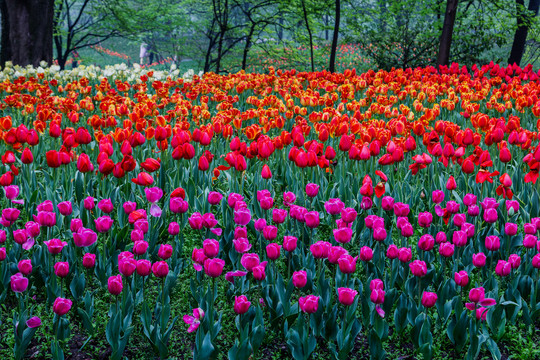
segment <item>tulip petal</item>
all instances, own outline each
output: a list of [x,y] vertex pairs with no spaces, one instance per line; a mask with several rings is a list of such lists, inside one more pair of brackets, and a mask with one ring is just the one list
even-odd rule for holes
[[482,300],[478,303],[482,306],[492,306],[497,304],[496,300],[492,298],[486,298]]
[[476,308],[476,304],[472,303],[467,303],[466,302],[465,307],[468,309],[472,311],[474,311]]
[[162,211],[160,207],[156,204],[152,204],[151,206],[150,213],[153,217],[161,217],[162,213]]
[[386,317],[385,316],[385,313],[383,309],[379,306],[377,304],[376,309],[376,311],[378,315],[382,318]]
[[41,324],[41,320],[38,316],[34,316],[26,321],[26,325],[30,328],[35,328],[40,326]]
[[35,242],[34,238],[28,238],[22,245],[22,247],[24,250],[28,250],[32,248],[34,246]]
[[193,316],[189,315],[184,315],[183,317],[183,321],[187,324],[193,324],[195,320],[195,318]]

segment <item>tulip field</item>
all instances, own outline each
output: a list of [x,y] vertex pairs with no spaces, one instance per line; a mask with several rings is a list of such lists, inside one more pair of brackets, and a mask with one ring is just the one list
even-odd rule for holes
[[348,69],[342,73],[281,71],[271,67],[268,72],[180,77],[179,73],[136,68],[81,68],[61,72],[54,68],[7,68],[0,72],[0,187],[0,354],[7,359],[170,359],[399,359],[538,359],[540,307],[540,221],[539,188],[540,72],[514,66],[503,67],[493,63],[469,68],[458,65],[360,73]]

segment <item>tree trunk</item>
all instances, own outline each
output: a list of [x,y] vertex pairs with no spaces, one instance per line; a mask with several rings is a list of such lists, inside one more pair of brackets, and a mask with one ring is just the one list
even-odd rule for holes
[[337,47],[339,33],[340,19],[340,0],[335,0],[335,20],[333,36],[332,43],[330,59],[329,67],[329,71],[331,72],[335,72],[335,62]]
[[310,47],[311,61],[311,71],[314,72],[314,59],[313,44],[313,40],[312,33],[310,28],[309,23],[307,12],[305,5],[305,0],[302,0],[302,4],[304,19],[307,31],[308,31]]
[[245,70],[247,65],[247,57],[249,50],[251,46],[251,39],[252,39],[255,28],[255,24],[251,24],[249,32],[246,38],[246,42],[244,47],[242,63],[242,70]]
[[10,60],[15,64],[23,66],[30,64],[34,66],[39,66],[40,61],[45,61],[50,64],[52,63],[53,45],[54,0],[5,0],[9,24],[9,39],[11,47],[11,55]]
[[9,31],[10,27],[9,23],[9,19],[7,11],[7,6],[5,0],[0,0],[0,9],[2,21],[1,25],[2,27],[1,47],[0,58],[0,64],[3,68],[6,62],[12,58],[11,49],[10,36]]
[[528,11],[525,11],[524,4],[524,0],[516,0],[517,14],[517,28],[515,33],[512,47],[508,61],[509,64],[513,64],[520,65],[524,52],[529,28],[531,24],[532,19],[538,15],[540,3],[540,0],[530,0],[529,2]]
[[457,10],[459,0],[447,0],[447,3],[444,21],[440,43],[438,56],[437,61],[437,65],[449,65],[450,51],[453,31]]

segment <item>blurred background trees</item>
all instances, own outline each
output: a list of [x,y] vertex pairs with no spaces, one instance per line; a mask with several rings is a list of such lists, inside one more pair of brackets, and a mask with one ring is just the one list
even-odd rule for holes
[[369,69],[385,69],[457,63],[468,65],[491,62],[540,65],[540,27],[538,23],[539,0],[238,0],[0,0],[2,34],[0,62],[12,61],[18,64],[38,64],[40,60],[55,61],[62,68],[74,60],[86,63],[141,62],[139,51],[142,45],[147,49],[143,63],[189,64],[191,69],[215,72],[261,71],[270,67],[308,71],[332,70],[341,71],[346,68]]

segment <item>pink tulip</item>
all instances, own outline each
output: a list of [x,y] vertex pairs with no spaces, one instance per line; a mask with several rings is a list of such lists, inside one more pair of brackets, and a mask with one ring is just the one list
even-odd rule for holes
[[423,292],[422,298],[421,301],[422,305],[427,308],[430,308],[434,306],[437,300],[437,294],[433,292]]
[[77,247],[84,247],[93,245],[97,240],[97,234],[93,231],[89,229],[84,228],[80,228],[77,232],[73,234],[73,238],[74,242]]
[[445,243],[441,243],[439,246],[439,254],[443,256],[444,257],[448,258],[453,256],[455,249],[453,244],[446,242]]
[[338,264],[338,262],[339,258],[343,255],[348,254],[347,250],[340,246],[333,246],[329,248],[328,255],[328,261],[332,264]]
[[254,267],[253,266],[252,272],[254,279],[260,281],[264,280],[266,276],[265,274],[265,270],[267,263],[265,260],[258,265]]
[[306,226],[313,229],[318,227],[320,223],[320,219],[319,214],[317,211],[310,211],[305,214],[304,217],[306,224]]
[[267,256],[270,260],[276,260],[278,259],[280,255],[280,251],[281,247],[279,244],[275,243],[271,243],[266,246],[266,250]]
[[87,253],[83,255],[83,267],[87,268],[88,269],[92,268],[95,266],[96,256],[95,254]]
[[510,263],[504,260],[499,260],[496,266],[495,271],[497,275],[503,277],[507,276],[511,273],[512,267]]
[[511,254],[508,261],[511,265],[512,269],[516,269],[519,268],[521,262],[521,258],[519,255],[515,254]]
[[242,296],[235,296],[234,310],[238,315],[244,314],[248,311],[251,304],[252,303],[246,299],[248,298],[244,295],[240,295]]
[[276,227],[272,225],[267,225],[263,230],[263,235],[266,240],[271,241],[272,241],[277,238],[277,227]]
[[287,251],[289,252],[293,252],[296,248],[298,239],[296,237],[292,236],[284,236],[283,244],[283,248]]
[[241,259],[241,264],[248,272],[252,271],[254,267],[258,266],[260,262],[259,257],[257,254],[253,253],[247,253],[243,255]]
[[47,247],[50,254],[55,255],[59,254],[66,245],[67,247],[67,242],[64,242],[59,239],[50,239],[52,240],[44,241],[44,242]]
[[58,297],[60,298],[56,298],[53,304],[53,312],[59,316],[62,316],[69,312],[69,309],[70,311],[72,305],[72,301],[68,299],[62,298]]
[[113,295],[118,295],[122,292],[123,288],[122,277],[121,275],[115,275],[117,276],[113,276],[109,277],[108,282],[108,291]]
[[328,255],[329,248],[331,247],[331,244],[325,241],[318,241],[310,246],[310,250],[314,258],[319,259],[326,258]]
[[111,213],[113,210],[114,208],[111,199],[103,199],[98,202],[98,208],[103,212],[107,214]]
[[65,201],[58,204],[58,209],[61,215],[66,216],[68,216],[72,214],[72,205],[70,201]]
[[430,251],[433,249],[435,242],[434,238],[431,235],[427,234],[422,236],[421,236],[418,243],[419,248],[424,251]]
[[125,202],[123,205],[124,212],[129,215],[131,213],[136,210],[137,206],[136,202],[132,202],[128,201],[129,202]]
[[154,187],[150,188],[146,188],[144,189],[147,201],[151,203],[155,203],[159,201],[162,197],[163,195],[163,191],[161,188],[157,187]]
[[432,216],[431,212],[420,212],[418,216],[418,223],[420,227],[426,228],[430,226],[433,220],[433,214]]
[[354,257],[354,259],[351,255],[345,254],[338,259],[338,264],[340,271],[344,274],[350,274],[355,272],[356,270],[356,265],[357,257]]
[[366,246],[363,246],[360,250],[360,254],[359,256],[361,261],[366,262],[368,262],[372,260],[373,256],[373,251],[370,247]]
[[81,219],[74,218],[73,220],[72,218],[70,225],[70,229],[72,232],[73,233],[77,232],[79,229],[83,227],[83,223]]
[[346,306],[349,306],[353,304],[355,300],[355,298],[358,293],[355,289],[345,288],[341,287],[343,288],[338,288],[338,299],[340,303]]
[[14,275],[11,276],[11,283],[10,281],[12,291],[17,292],[23,292],[27,289],[28,285],[28,279],[24,277],[22,273],[19,272]]
[[394,198],[393,198],[389,196],[386,196],[382,198],[381,203],[381,207],[386,211],[392,211],[394,207]]
[[299,306],[301,310],[302,311],[306,313],[311,314],[317,312],[318,308],[318,305],[319,297],[314,295],[307,295],[307,296],[299,298]]
[[352,237],[352,229],[348,228],[341,228],[337,229],[333,229],[334,239],[339,243],[343,244],[348,243],[351,241]]
[[370,300],[375,304],[383,304],[384,302],[385,296],[385,292],[384,290],[375,288],[375,289],[372,290],[370,296]]
[[237,238],[239,239],[234,239],[233,242],[235,250],[239,253],[245,253],[250,250],[252,246],[249,242],[247,238]]
[[274,208],[272,211],[272,221],[276,224],[280,224],[284,223],[286,219],[288,214],[287,210],[283,209]]
[[484,267],[486,263],[486,255],[483,253],[476,253],[478,254],[473,254],[473,265],[478,268]]
[[137,267],[137,263],[135,259],[133,258],[124,258],[118,262],[118,269],[121,274],[127,277],[129,277],[135,272]]
[[499,237],[498,237],[494,235],[490,236],[487,236],[485,240],[485,244],[486,248],[490,251],[498,251],[500,247],[500,241]]
[[54,264],[54,269],[55,275],[61,278],[66,278],[69,273],[69,263],[67,262],[58,262]]
[[109,231],[112,226],[113,222],[113,220],[108,216],[102,216],[94,220],[95,222],[96,231],[100,233],[105,233]]
[[384,284],[382,280],[380,279],[372,279],[370,283],[370,290],[372,291],[376,289],[380,290],[384,290]]
[[467,234],[463,231],[459,230],[461,231],[455,231],[453,234],[452,238],[452,242],[455,246],[459,247],[463,247],[467,245]]
[[212,258],[216,257],[219,253],[219,242],[213,239],[207,239],[203,241],[203,251],[206,257],[208,258]]
[[28,275],[32,272],[33,269],[32,264],[30,259],[26,259],[24,260],[20,260],[18,263],[17,267],[20,273],[27,276]]
[[319,191],[319,185],[312,183],[308,183],[306,186],[306,195],[312,198],[316,197]]
[[[167,262],[163,261],[157,261],[159,262],[155,262],[152,266],[152,272],[156,277],[160,278],[164,278],[168,275],[169,271],[169,268]],[[221,271],[215,276],[211,276],[216,274],[217,272],[215,267],[211,264],[208,265],[209,270],[207,272],[207,263],[216,260],[220,260],[218,259],[209,259],[205,261],[205,271],[208,275],[212,277],[216,277],[220,275]],[[223,268],[222,266],[221,269]]]
[[337,198],[332,198],[334,199],[329,199],[324,205],[325,209],[329,215],[338,215],[344,208],[344,204],[341,200]]
[[151,272],[151,269],[152,265],[150,261],[145,259],[138,259],[136,263],[136,270],[138,275],[144,277],[148,276]]
[[462,271],[456,272],[454,274],[454,279],[457,285],[461,287],[465,287],[468,285],[469,281],[469,277],[467,272],[463,270]]
[[398,253],[398,257],[399,261],[405,263],[411,261],[412,257],[412,252],[411,248],[399,248]]
[[247,229],[244,227],[236,227],[234,233],[234,239],[243,238],[247,238]]
[[293,285],[297,288],[303,288],[307,283],[307,275],[306,271],[297,271],[293,273],[292,279]]
[[234,211],[234,220],[235,224],[243,226],[246,226],[251,220],[251,214],[249,210],[247,209],[240,209]]
[[[396,245],[392,244],[388,246],[386,254],[387,257],[392,260],[398,258],[399,256],[399,250]],[[412,253],[411,256],[412,258]]]
[[443,202],[445,196],[443,191],[441,190],[436,190],[432,192],[432,202],[436,204],[439,204]]
[[216,205],[220,203],[223,197],[223,195],[218,192],[212,191],[208,194],[208,202],[212,205]]
[[176,222],[171,222],[168,227],[168,233],[172,236],[178,235],[180,232],[180,225]]
[[409,264],[409,265],[411,272],[414,276],[421,277],[425,276],[427,273],[427,267],[425,262],[420,260],[414,260],[414,261]]
[[158,258],[159,256],[162,260],[166,260],[168,259],[172,256],[173,250],[172,245],[168,244],[161,244],[159,249],[158,252]]

